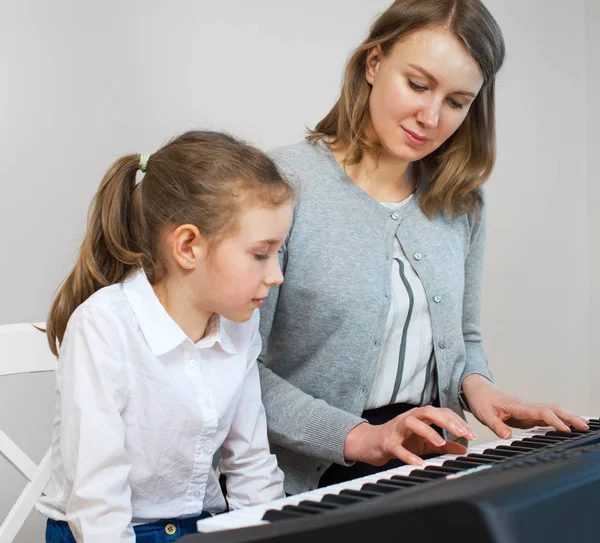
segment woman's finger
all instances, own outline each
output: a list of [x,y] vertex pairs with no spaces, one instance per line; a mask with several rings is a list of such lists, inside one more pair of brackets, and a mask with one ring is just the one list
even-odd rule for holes
[[424,462],[420,457],[414,454],[408,450],[404,447],[398,442],[390,452],[394,455],[393,456],[409,465],[422,466]]
[[446,442],[442,436],[429,425],[413,416],[410,416],[405,419],[404,424],[407,430],[421,437],[436,447],[442,447]]
[[496,435],[502,439],[509,439],[512,434],[510,427],[496,414],[494,410],[490,410],[480,415],[479,418],[480,422],[481,422],[490,428]]
[[469,440],[476,439],[476,434],[472,429],[464,420],[451,410],[447,408],[438,408],[431,406],[414,409],[411,413],[414,417],[425,421],[430,424],[434,424],[450,432],[458,437],[464,437]]
[[423,454],[445,454],[462,455],[467,452],[467,448],[459,443],[451,441],[447,441],[444,445],[440,447],[436,447],[426,443],[424,447]]
[[578,430],[588,430],[589,426],[586,420],[581,417],[579,417],[557,405],[552,404],[547,407],[556,414],[565,424],[574,428]]

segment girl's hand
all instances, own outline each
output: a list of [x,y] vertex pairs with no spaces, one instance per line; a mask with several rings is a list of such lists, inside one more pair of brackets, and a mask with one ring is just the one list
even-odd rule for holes
[[516,428],[529,428],[535,426],[552,426],[560,431],[570,432],[569,425],[579,430],[587,430],[589,427],[586,420],[575,415],[555,404],[542,404],[528,402],[502,392],[496,386],[480,374],[470,374],[463,380],[462,389],[471,411],[476,418],[495,432],[500,438],[507,439],[512,435],[509,425]]
[[381,425],[362,423],[353,428],[346,437],[343,456],[349,461],[359,461],[378,466],[383,465],[394,458],[413,465],[422,465],[424,461],[418,456],[425,454],[464,454],[467,448],[460,444],[445,440],[430,426],[434,424],[457,436],[473,440],[476,436],[468,424],[450,409],[425,406],[412,409]]

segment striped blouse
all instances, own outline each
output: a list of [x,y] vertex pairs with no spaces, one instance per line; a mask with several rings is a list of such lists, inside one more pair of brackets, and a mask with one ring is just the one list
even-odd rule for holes
[[[432,329],[427,297],[420,279],[404,253],[397,236],[394,241],[394,252],[392,266],[392,298],[382,338],[382,348],[376,365],[374,377],[365,409],[371,409],[395,403],[408,403],[416,405],[430,404],[436,392],[435,365],[432,340]],[[400,203],[381,203],[393,211],[400,213],[413,196],[411,195]]]

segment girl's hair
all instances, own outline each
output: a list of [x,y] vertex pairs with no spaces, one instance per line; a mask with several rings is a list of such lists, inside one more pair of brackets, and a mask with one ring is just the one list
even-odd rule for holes
[[141,160],[140,154],[129,155],[117,160],[105,175],[90,207],[87,231],[74,268],[62,285],[52,304],[47,321],[46,331],[51,350],[56,356],[70,317],[77,307],[100,288],[123,281],[133,269],[142,268],[153,285],[165,277],[167,268],[160,247],[166,227],[193,223],[209,241],[209,247],[213,247],[235,228],[238,213],[252,205],[278,206],[292,199],[292,188],[283,178],[275,163],[259,150],[222,133],[206,131],[190,131],[176,138],[149,157],[146,173],[140,182],[135,181]]
[[505,46],[499,26],[480,0],[396,0],[372,25],[369,35],[350,57],[346,69],[341,94],[336,104],[308,135],[307,139],[314,143],[319,140],[326,140],[332,145],[340,145],[348,150],[345,163],[354,164],[359,163],[366,151],[377,157],[380,150],[379,142],[369,141],[366,132],[369,120],[369,100],[371,88],[365,76],[367,54],[373,47],[380,45],[384,55],[388,54],[396,43],[406,37],[408,33],[426,27],[442,27],[450,31],[462,42],[479,66],[484,79],[482,88],[458,130],[441,146],[421,161],[425,169],[427,182],[420,198],[420,207],[430,218],[439,210],[454,216],[480,209],[482,204],[480,187],[491,173],[495,160],[495,77],[504,60]]

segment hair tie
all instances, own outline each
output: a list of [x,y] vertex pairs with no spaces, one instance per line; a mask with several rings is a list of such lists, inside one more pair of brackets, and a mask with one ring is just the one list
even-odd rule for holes
[[145,173],[147,169],[148,163],[150,156],[150,154],[140,154],[140,159],[138,169]]

